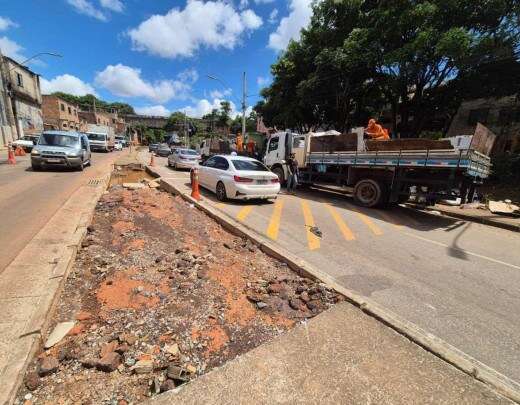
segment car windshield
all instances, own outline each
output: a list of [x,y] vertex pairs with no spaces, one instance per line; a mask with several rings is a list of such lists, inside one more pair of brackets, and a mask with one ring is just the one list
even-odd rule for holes
[[39,141],[39,145],[43,145],[56,146],[64,147],[73,146],[77,144],[79,138],[74,136],[65,135],[59,134],[45,133],[40,136]]
[[181,149],[183,150],[179,150],[179,154],[186,155],[191,155],[195,156],[199,154],[194,150],[188,149]]
[[263,164],[258,161],[250,160],[232,160],[233,165],[235,166],[236,170],[241,171],[269,171]]
[[98,141],[105,141],[106,137],[106,135],[102,134],[96,134],[88,133],[87,135],[89,140]]

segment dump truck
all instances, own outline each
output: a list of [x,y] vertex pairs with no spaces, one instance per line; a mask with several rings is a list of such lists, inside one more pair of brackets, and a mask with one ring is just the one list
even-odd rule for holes
[[210,157],[216,154],[227,154],[231,153],[231,146],[229,140],[225,140],[213,137],[203,140],[198,148],[197,148],[200,154],[203,161],[207,160]]
[[97,151],[112,152],[115,147],[115,138],[114,129],[108,126],[92,124],[88,124],[87,129],[85,132],[89,140],[91,151]]
[[279,178],[282,185],[288,176],[286,161],[294,153],[299,168],[299,184],[303,186],[323,186],[352,195],[357,204],[366,207],[378,207],[407,201],[412,197],[415,201],[433,205],[437,200],[453,195],[454,189],[461,197],[463,202],[472,198],[477,186],[483,182],[491,174],[491,162],[490,155],[496,136],[483,125],[479,124],[467,149],[456,148],[447,140],[413,139],[396,139],[381,141],[364,139],[364,128],[354,128],[351,133],[341,134],[334,132],[300,134],[289,131],[273,133],[267,140],[263,161]]

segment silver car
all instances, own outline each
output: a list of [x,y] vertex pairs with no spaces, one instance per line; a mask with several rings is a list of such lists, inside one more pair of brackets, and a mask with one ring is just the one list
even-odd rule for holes
[[76,169],[82,171],[85,165],[91,165],[91,154],[89,141],[86,135],[78,132],[58,131],[44,131],[40,137],[36,146],[32,149],[31,156],[31,163],[33,171],[37,171],[47,167],[66,167]]
[[198,165],[201,158],[198,152],[192,149],[176,148],[173,153],[168,156],[168,166],[177,169],[183,168],[190,169]]

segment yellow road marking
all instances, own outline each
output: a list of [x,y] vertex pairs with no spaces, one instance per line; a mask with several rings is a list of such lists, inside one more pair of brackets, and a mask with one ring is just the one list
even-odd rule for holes
[[355,237],[353,233],[349,227],[348,227],[343,219],[340,215],[331,205],[327,204],[326,205],[326,206],[346,240],[350,241],[355,240]]
[[282,199],[277,199],[274,205],[274,207],[268,227],[266,233],[269,238],[276,241],[278,237],[280,223],[283,206],[284,203]]
[[224,203],[220,202],[221,203],[216,203],[215,206],[217,208],[222,208],[226,205]]
[[378,236],[383,235],[383,231],[366,215],[361,212],[357,209],[357,208],[353,207],[351,209],[356,212],[358,216],[362,221],[372,232],[374,234]]
[[315,226],[314,219],[311,212],[309,204],[305,201],[301,201],[301,205],[304,217],[306,228],[308,246],[310,250],[315,250],[320,248],[320,239],[315,234],[310,231],[310,228]]
[[254,207],[253,205],[249,205],[251,206],[246,206],[241,209],[238,213],[237,215],[237,219],[240,221],[245,221],[245,220],[249,214],[250,214]]

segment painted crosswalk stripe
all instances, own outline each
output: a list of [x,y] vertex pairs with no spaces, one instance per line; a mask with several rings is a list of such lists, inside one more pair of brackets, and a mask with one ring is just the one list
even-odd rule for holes
[[341,216],[331,205],[327,204],[326,205],[326,206],[330,213],[340,230],[346,240],[349,241],[355,240],[355,236],[351,230],[347,225]]
[[246,219],[253,209],[255,207],[252,205],[248,206],[246,206],[241,209],[237,214],[237,219],[242,222],[246,220]]
[[282,199],[277,199],[274,205],[274,208],[271,217],[266,233],[269,238],[276,241],[278,237],[280,223],[283,206],[284,203]]
[[356,208],[352,206],[351,210],[352,209],[366,226],[372,231],[372,233],[378,236],[383,235],[383,231],[365,214]]
[[315,250],[320,248],[320,238],[311,232],[311,228],[315,226],[314,220],[309,204],[305,201],[301,201],[301,205],[303,213],[306,229],[307,236],[308,246],[310,250]]

